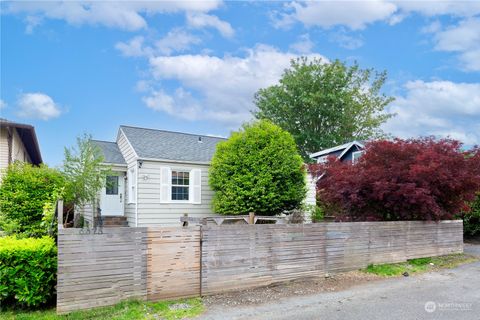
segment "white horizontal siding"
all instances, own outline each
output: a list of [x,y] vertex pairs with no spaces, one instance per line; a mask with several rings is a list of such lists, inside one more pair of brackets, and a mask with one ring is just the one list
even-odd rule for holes
[[[132,167],[137,165],[137,158],[135,153],[122,131],[120,130],[118,135],[117,144],[122,154],[125,159],[128,168]],[[125,203],[124,209],[127,220],[130,227],[135,227],[135,204],[131,203],[128,203],[129,195],[128,185],[128,181],[125,181],[125,191],[124,195]]]
[[308,205],[316,205],[316,183],[317,179],[312,177],[311,173],[307,173],[306,180],[307,192],[305,202]]
[[[208,184],[208,172],[209,166],[205,165],[183,164],[176,164],[163,162],[143,161],[142,168],[138,168],[138,226],[167,225],[172,225],[177,226],[181,225],[180,221],[180,217],[186,213],[192,217],[203,217],[213,215],[212,208],[212,201],[213,193]],[[185,203],[160,203],[160,174],[162,166],[168,166],[173,170],[177,169],[182,170],[201,169],[201,204]]]

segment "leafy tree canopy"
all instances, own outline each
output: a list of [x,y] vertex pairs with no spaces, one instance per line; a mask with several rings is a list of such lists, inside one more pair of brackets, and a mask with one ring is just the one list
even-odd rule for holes
[[285,70],[279,84],[262,89],[256,92],[254,100],[258,110],[253,113],[257,119],[268,119],[292,134],[304,160],[310,161],[308,156],[312,153],[350,141],[382,137],[384,132],[378,127],[393,115],[384,113],[385,107],[394,99],[379,92],[386,81],[386,72],[375,72],[371,69],[362,69],[356,64],[349,66],[337,60],[330,63],[317,59],[309,61],[305,57],[292,60],[290,68]]
[[61,173],[57,170],[44,165],[36,166],[27,163],[19,162],[15,162],[8,167],[0,185],[0,228],[9,234],[20,234],[31,237],[40,237],[46,235],[51,227],[54,217],[49,215],[45,216],[46,213],[44,209],[45,205],[54,205],[62,192],[65,185],[65,180]]
[[63,172],[67,181],[65,193],[65,200],[80,206],[93,203],[97,200],[98,191],[105,185],[105,177],[108,173],[110,169],[104,165],[104,157],[102,152],[99,147],[91,143],[91,136],[86,134],[77,138],[77,146],[64,149],[65,158],[63,165]]
[[273,215],[299,207],[306,195],[305,171],[302,159],[298,153],[292,135],[270,122],[265,120],[244,125],[240,131],[232,133],[231,137],[226,141],[218,144],[216,152],[212,160],[209,175],[209,181],[212,188],[215,192],[213,202],[214,211],[223,214],[247,214],[251,212],[262,215]]
[[328,215],[336,215],[339,220],[437,220],[450,219],[457,214],[470,211],[468,203],[474,200],[477,192],[480,188],[480,149],[474,149],[468,152],[462,151],[460,142],[448,139],[437,140],[431,138],[407,140],[396,139],[392,141],[381,140],[368,143],[363,155],[356,164],[344,163],[331,158],[325,165],[311,165],[311,170],[319,176],[323,174],[317,185],[318,197],[328,210]]

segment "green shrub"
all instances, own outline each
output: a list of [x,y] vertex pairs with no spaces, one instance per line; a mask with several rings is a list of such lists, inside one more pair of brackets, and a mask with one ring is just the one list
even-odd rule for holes
[[29,164],[19,162],[10,165],[7,170],[2,180],[0,187],[0,228],[9,234],[15,233],[19,233],[27,236],[40,237],[48,234],[48,228],[50,224],[46,219],[53,218],[52,211],[45,210],[45,204],[56,202],[54,198],[64,186],[64,179],[61,173],[57,170],[43,165],[36,167]]
[[317,205],[309,205],[306,210],[310,213],[310,217],[313,224],[314,223],[320,222],[324,220],[324,212],[323,208]]
[[49,237],[18,239],[14,237],[4,237],[0,239],[0,305],[14,305],[22,307],[37,307],[49,302],[54,295],[56,282],[57,260],[57,250],[55,244],[54,239]]
[[463,215],[464,229],[464,234],[467,236],[476,236],[480,235],[480,194],[478,194],[475,201],[470,205],[471,207],[471,211]]
[[244,125],[242,130],[233,133],[227,141],[219,143],[212,161],[209,176],[210,185],[215,192],[213,200],[213,208],[215,212],[223,214],[245,214],[252,212],[261,215],[273,215],[299,208],[306,195],[305,170],[302,159],[298,153],[294,140],[290,134],[268,121],[264,120]]

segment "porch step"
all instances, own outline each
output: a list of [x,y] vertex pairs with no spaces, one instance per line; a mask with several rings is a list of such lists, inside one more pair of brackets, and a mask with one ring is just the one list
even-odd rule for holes
[[122,216],[103,216],[103,226],[106,227],[126,227],[128,226],[128,222],[126,217]]

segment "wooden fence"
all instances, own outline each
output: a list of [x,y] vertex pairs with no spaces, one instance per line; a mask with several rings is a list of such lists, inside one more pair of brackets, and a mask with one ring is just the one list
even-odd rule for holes
[[233,225],[166,228],[103,228],[103,234],[86,233],[78,229],[59,229],[58,244],[58,263],[57,312],[62,313],[74,310],[113,304],[121,300],[132,298],[155,300],[214,294],[226,291],[258,287],[278,282],[358,269],[373,263],[387,263],[404,261],[413,258],[463,252],[463,221],[457,221],[427,222],[414,221],[388,222],[326,223],[295,225]]
[[58,262],[57,285],[57,312],[61,313],[76,310],[114,304],[122,300],[133,298],[140,299],[145,298],[146,272],[146,256],[147,250],[145,238],[147,228],[104,228],[101,234],[94,234],[92,229],[88,234],[86,230],[78,229],[58,229]]

